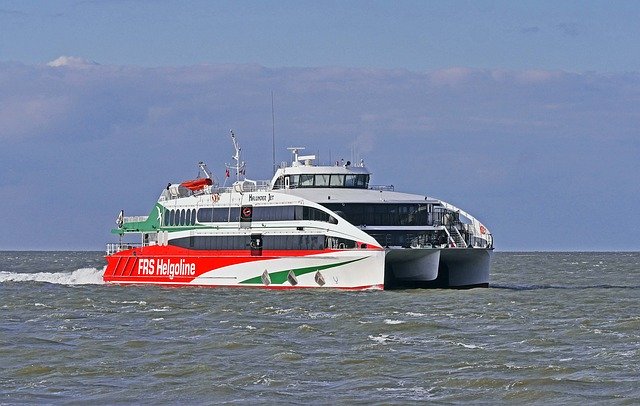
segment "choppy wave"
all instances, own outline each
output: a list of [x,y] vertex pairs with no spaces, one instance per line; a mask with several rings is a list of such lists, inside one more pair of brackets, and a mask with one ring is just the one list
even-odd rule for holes
[[0,283],[9,282],[41,282],[65,285],[81,285],[104,284],[102,277],[104,268],[82,268],[71,272],[49,272],[23,273],[0,271]]
[[602,284],[581,286],[579,285],[535,285],[537,284],[529,285],[498,285],[492,284],[490,287],[493,289],[500,289],[515,290],[519,291],[524,290],[532,290],[555,289],[575,290],[598,289],[640,289],[640,285],[620,285]]
[[176,289],[130,285],[106,289],[104,285],[72,286],[79,283],[102,283],[103,253],[43,252],[0,252],[0,285],[0,331],[2,375],[0,379],[0,399],[10,399],[12,403],[72,403],[84,398],[94,403],[132,403],[143,399],[148,403],[248,403],[407,404],[419,402],[501,404],[541,404],[616,403],[640,405],[640,388],[635,377],[640,376],[640,318],[637,307],[640,279],[640,253],[541,253],[524,256],[497,252],[493,259],[490,289],[452,290],[399,290],[373,294],[327,290]]

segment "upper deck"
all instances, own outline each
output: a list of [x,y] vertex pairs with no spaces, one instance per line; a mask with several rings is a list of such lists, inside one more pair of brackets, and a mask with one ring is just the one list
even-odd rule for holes
[[357,164],[353,164],[349,161],[337,161],[335,165],[322,165],[318,166],[314,165],[315,155],[309,155],[301,156],[297,153],[304,148],[298,147],[296,148],[289,148],[293,154],[293,159],[290,166],[285,162],[278,168],[271,182],[272,189],[317,188],[335,188],[368,189],[371,173],[364,165],[363,159]]

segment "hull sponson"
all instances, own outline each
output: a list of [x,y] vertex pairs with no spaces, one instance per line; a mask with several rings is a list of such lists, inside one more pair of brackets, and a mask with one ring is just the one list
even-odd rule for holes
[[105,282],[124,284],[150,284],[184,286],[234,286],[259,287],[275,289],[323,287],[345,289],[382,289],[384,285],[384,251],[375,249],[341,250],[321,250],[313,251],[299,250],[263,251],[261,256],[252,256],[250,250],[234,251],[213,251],[193,250],[172,246],[148,246],[120,252],[107,257],[107,266],[103,277]]
[[426,288],[462,288],[489,287],[489,274],[492,249],[466,248],[468,249],[404,249],[392,250],[387,253],[385,276],[385,289]]
[[391,249],[387,251],[385,262],[387,267],[387,271],[393,273],[393,278],[402,281],[429,281],[437,279],[440,256],[440,250],[436,249]]
[[[447,249],[441,251],[441,267],[446,268],[446,287],[456,288],[479,287],[489,287],[489,278],[490,262],[493,251],[492,249]],[[444,274],[445,269],[441,269]]]

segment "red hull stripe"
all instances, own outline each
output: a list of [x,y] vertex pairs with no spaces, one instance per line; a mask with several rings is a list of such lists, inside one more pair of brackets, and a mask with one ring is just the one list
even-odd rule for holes
[[[272,260],[282,258],[300,257],[325,253],[340,252],[342,250],[263,250],[261,256],[252,256],[250,250],[226,251],[209,251],[193,250],[172,246],[148,246],[124,251],[107,257],[107,265],[103,277],[104,282],[129,283],[147,283],[181,285],[187,285],[200,275],[210,271],[229,266],[258,261]],[[357,289],[365,289],[368,287],[361,287]]]

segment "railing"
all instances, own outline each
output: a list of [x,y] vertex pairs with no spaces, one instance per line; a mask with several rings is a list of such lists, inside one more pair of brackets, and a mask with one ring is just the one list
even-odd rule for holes
[[125,223],[142,222],[146,221],[148,218],[148,216],[127,216],[123,218],[123,222]]
[[122,251],[143,246],[143,244],[141,243],[107,243],[106,246],[106,254],[107,256],[115,254]]
[[390,191],[394,191],[394,186],[392,185],[370,185],[369,188],[371,190]]
[[467,248],[468,245],[462,236],[457,227],[453,226],[448,230],[450,231],[450,235],[456,245],[462,248]]
[[258,181],[248,181],[241,184],[238,184],[226,187],[220,187],[212,188],[210,193],[216,193],[245,192],[270,191],[270,182],[265,180],[260,180]]

